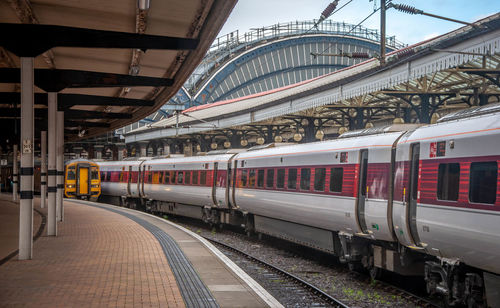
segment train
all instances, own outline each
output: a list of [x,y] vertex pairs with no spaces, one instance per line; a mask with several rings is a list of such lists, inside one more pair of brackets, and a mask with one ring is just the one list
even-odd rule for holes
[[498,169],[500,162],[500,103],[459,111],[442,117],[435,125],[393,125],[344,133],[337,139],[311,143],[281,146],[274,144],[258,146],[247,150],[214,151],[199,156],[154,158],[127,161],[99,162],[102,184],[102,197],[128,207],[196,218],[212,224],[227,224],[244,227],[247,232],[262,233],[330,253],[355,270],[366,269],[374,279],[384,271],[424,278],[428,293],[442,295],[450,306],[500,307],[500,181]]
[[65,165],[64,180],[65,184],[64,189],[64,194],[66,198],[80,199],[97,201],[101,193],[101,184],[99,166],[96,162],[84,159],[69,160]]

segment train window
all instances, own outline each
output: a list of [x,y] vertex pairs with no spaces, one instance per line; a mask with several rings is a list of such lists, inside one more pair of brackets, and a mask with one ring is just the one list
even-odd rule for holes
[[498,167],[497,162],[479,162],[471,163],[470,172],[470,176],[469,199],[472,202],[477,203],[494,204],[496,200],[497,185]]
[[182,184],[183,182],[183,180],[184,176],[183,178],[184,173],[181,171],[179,171],[177,175],[177,182],[178,184]]
[[456,201],[458,200],[459,184],[460,167],[458,163],[449,163],[445,164],[440,164],[438,168],[437,198],[440,200]]
[[265,170],[261,169],[259,171],[258,169],[257,183],[257,187],[263,187],[264,185],[264,174]]
[[169,184],[170,182],[170,171],[166,171],[165,173],[164,180],[164,184]]
[[297,185],[296,186],[297,180],[297,170],[296,168],[292,168],[288,170],[288,182],[287,186],[289,190],[290,189],[295,190]]
[[251,169],[250,171],[249,169],[249,187],[255,187],[255,183],[256,179],[254,178],[256,177],[255,174],[255,169]]
[[193,171],[192,179],[192,183],[193,185],[197,185],[198,184],[198,180],[199,172],[197,171]]
[[331,168],[330,173],[331,173],[330,182],[330,186],[329,188],[331,192],[342,192],[343,176],[343,168]]
[[185,181],[184,179],[185,184],[191,184],[191,173],[190,171],[186,171],[185,174]]
[[122,171],[120,171],[119,174],[119,182],[123,182],[123,177],[124,175]]
[[106,179],[108,182],[111,181],[111,171],[108,171],[107,174]]
[[74,180],[76,179],[76,175],[74,171],[72,170],[68,170],[67,175],[67,180]]
[[152,171],[148,171],[148,176],[147,183],[150,183],[151,185],[152,181],[152,177],[153,173]]
[[317,168],[315,169],[314,184],[314,190],[319,191],[324,191],[325,187],[326,169],[327,168]]
[[159,176],[158,182],[161,184],[163,184],[164,176],[164,172],[162,171],[160,171]]
[[310,188],[310,181],[311,169],[309,168],[303,168],[301,169],[300,186],[301,190],[309,190]]
[[246,170],[242,170],[241,174],[241,178],[240,180],[241,182],[240,187],[245,187],[247,186],[248,174],[247,176],[248,171]]
[[276,187],[279,188],[284,188],[285,182],[285,169],[278,169],[277,172],[277,180]]
[[170,176],[170,182],[171,184],[175,184],[176,182],[176,173],[175,171],[171,171]]
[[206,185],[206,175],[207,175],[206,171],[201,171],[200,174],[200,185]]
[[91,172],[91,179],[94,180],[98,180],[99,178],[99,171],[98,173],[97,169],[98,168],[92,167]]
[[274,169],[268,169],[267,172],[266,183],[266,187],[269,188],[273,188],[274,184]]

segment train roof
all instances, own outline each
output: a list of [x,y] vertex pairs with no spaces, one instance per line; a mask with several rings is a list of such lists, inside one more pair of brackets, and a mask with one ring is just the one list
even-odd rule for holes
[[448,119],[432,125],[423,126],[410,133],[406,139],[399,142],[404,143],[415,142],[438,138],[447,139],[458,139],[470,134],[500,134],[500,110],[491,112],[497,107],[490,109],[483,109],[479,111],[465,112],[469,114],[474,114],[474,116],[462,117],[463,113],[458,112],[453,116],[448,117]]
[[296,144],[284,147],[275,147],[241,153],[236,156],[236,159],[247,159],[256,158],[264,156],[292,155],[326,151],[346,151],[374,147],[392,147],[396,139],[404,133],[404,131],[394,132],[382,133],[374,135],[360,136],[356,137],[339,139],[301,144]]

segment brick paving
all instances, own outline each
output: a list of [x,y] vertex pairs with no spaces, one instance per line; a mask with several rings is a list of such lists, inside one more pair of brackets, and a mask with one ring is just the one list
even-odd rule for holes
[[34,258],[29,261],[19,261],[15,258],[0,267],[0,306],[54,307],[185,307],[173,274],[161,248],[154,236],[134,222],[120,215],[104,210],[65,201],[65,221],[58,224],[58,237],[41,236],[34,244]]

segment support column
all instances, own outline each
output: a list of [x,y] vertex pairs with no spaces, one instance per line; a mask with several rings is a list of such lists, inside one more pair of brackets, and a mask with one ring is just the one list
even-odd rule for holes
[[104,148],[104,146],[102,145],[94,145],[95,157],[97,159],[102,159],[102,152]]
[[21,146],[20,191],[20,205],[19,228],[19,260],[27,260],[32,259],[33,231],[33,168],[34,161],[33,152],[34,120],[34,59],[27,57],[21,57]]
[[56,160],[57,174],[57,184],[56,207],[56,215],[57,221],[63,221],[64,217],[63,201],[64,193],[64,111],[57,111],[56,119],[57,123],[57,132],[56,130],[57,138]]
[[57,174],[56,153],[57,146],[56,145],[56,137],[57,125],[56,121],[57,115],[57,93],[49,92],[48,95],[48,210],[47,233],[48,236],[57,236],[56,209],[56,197],[57,191],[56,178]]
[[18,145],[14,143],[13,148],[13,168],[12,181],[13,185],[12,190],[13,201],[16,202],[18,201],[18,187],[19,179],[18,172],[19,174],[18,167],[17,157],[18,155]]
[[164,140],[163,145],[163,155],[169,155],[170,153],[170,145],[166,142]]
[[122,161],[125,157],[124,152],[125,149],[126,151],[126,145],[123,143],[118,143],[117,145],[116,143],[118,158],[118,160]]
[[140,157],[146,157],[147,155],[148,142],[141,142],[139,143],[140,147]]
[[44,208],[46,203],[47,185],[47,131],[41,131],[41,178],[40,182],[41,186],[40,205],[41,208]]

